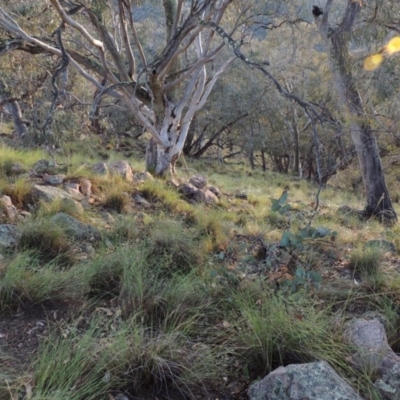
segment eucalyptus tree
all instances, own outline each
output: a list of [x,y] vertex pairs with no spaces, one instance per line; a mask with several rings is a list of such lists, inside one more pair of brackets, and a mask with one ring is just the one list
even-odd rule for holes
[[[313,12],[320,34],[327,48],[333,85],[338,96],[342,110],[347,116],[347,120],[358,157],[367,197],[364,213],[368,216],[377,215],[388,222],[398,220],[392,204],[384,176],[376,138],[365,109],[354,74],[354,61],[351,56],[350,45],[357,37],[365,34],[366,28],[377,34],[380,30],[382,36],[382,27],[388,32],[392,27],[388,18],[392,13],[382,1],[378,0],[369,2],[366,7],[362,7],[362,2],[358,0],[327,0],[325,6],[322,10],[314,6]],[[362,22],[360,17],[361,13],[365,14]]]
[[[73,66],[98,92],[94,104],[94,109],[104,96],[111,96],[123,102],[136,119],[151,135],[146,158],[147,167],[158,175],[164,175],[175,172],[174,166],[182,150],[195,114],[204,106],[217,80],[235,58],[223,58],[218,65],[214,65],[221,54],[225,43],[210,26],[224,26],[231,36],[240,25],[237,14],[233,22],[224,17],[231,5],[232,0],[162,0],[163,21],[156,21],[164,25],[162,42],[157,44],[156,49],[144,46],[138,30],[137,2],[132,0],[87,0],[74,3],[58,0],[42,0],[43,13],[52,13],[51,17],[57,21],[53,34],[46,29],[42,29],[39,36],[37,30],[30,30],[22,14],[11,13],[11,2],[0,5],[0,26],[8,35],[7,40],[0,44],[0,56],[20,49],[34,54],[45,53],[61,58],[60,65],[53,79],[55,96],[64,90],[55,84],[64,86],[69,66]],[[213,62],[212,72],[207,66]],[[151,2],[157,8],[157,2]],[[241,10],[237,8],[239,16]]]

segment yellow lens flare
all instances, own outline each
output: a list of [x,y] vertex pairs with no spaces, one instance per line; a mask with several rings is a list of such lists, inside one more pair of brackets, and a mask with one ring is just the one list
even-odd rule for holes
[[385,47],[384,45],[384,50],[386,54],[390,55],[392,54],[400,51],[400,36],[396,36],[391,39]]
[[381,53],[380,55],[378,52],[378,54],[374,54],[367,57],[364,61],[364,69],[368,71],[372,71],[379,67],[383,61],[384,58]]

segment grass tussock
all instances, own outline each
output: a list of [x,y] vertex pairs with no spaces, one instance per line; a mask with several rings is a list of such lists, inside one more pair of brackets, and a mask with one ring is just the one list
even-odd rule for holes
[[239,323],[240,329],[237,338],[237,344],[249,370],[252,376],[263,376],[278,366],[294,363],[304,363],[316,360],[327,360],[334,368],[350,373],[345,360],[351,353],[351,348],[341,340],[340,331],[334,330],[328,313],[318,308],[311,299],[299,299],[302,304],[293,305],[293,299],[288,300],[274,296],[259,295],[257,299],[244,293],[235,297],[235,304],[241,314]]
[[60,270],[59,265],[55,262],[44,264],[36,254],[31,252],[22,252],[5,264],[0,272],[0,311],[11,310],[15,310],[49,300],[53,301],[71,299],[77,299],[82,297],[86,283],[82,274],[78,267],[66,270]]
[[42,219],[37,219],[23,225],[21,228],[21,235],[18,246],[21,251],[29,251],[34,252],[39,260],[44,263],[54,262],[61,267],[71,265],[74,263],[74,257],[71,245],[67,237],[61,227],[52,223],[50,220]]
[[114,211],[118,213],[122,213],[127,210],[129,205],[131,201],[129,194],[126,192],[121,192],[117,190],[116,190],[106,194],[104,199],[102,203],[105,209],[110,211]]
[[27,204],[31,202],[31,196],[30,196],[32,185],[28,180],[24,178],[19,178],[14,183],[4,179],[0,180],[0,190],[1,194],[6,195],[10,197],[13,204],[17,207],[23,207],[27,205]]
[[165,273],[178,272],[188,272],[193,268],[200,266],[204,261],[204,253],[199,245],[199,241],[196,237],[196,231],[184,227],[180,222],[169,220],[156,221],[151,224],[148,229],[149,254],[152,260],[159,259],[163,264]]
[[180,195],[176,189],[172,187],[168,186],[166,182],[159,180],[155,180],[153,181],[147,181],[143,183],[140,188],[141,193],[143,197],[152,202],[160,203],[170,211],[175,213],[184,214],[191,212],[193,208],[186,200],[182,199]]
[[376,276],[379,270],[382,254],[382,250],[378,247],[357,247],[352,253],[350,259],[349,266],[353,269],[354,273],[363,276],[371,277],[372,276]]
[[84,221],[87,219],[82,206],[77,202],[72,199],[64,198],[66,199],[57,199],[51,202],[40,201],[37,208],[35,215],[38,219],[43,219],[51,217],[58,213],[64,213],[69,215],[79,220]]
[[83,335],[78,327],[65,333],[63,339],[57,332],[43,346],[35,365],[33,399],[54,398],[71,398],[79,400],[105,398],[108,393],[128,390],[133,395],[146,395],[153,399],[158,393],[176,389],[190,397],[192,388],[202,384],[217,372],[218,361],[212,351],[204,348],[193,348],[193,343],[178,331],[169,333],[151,331],[138,324],[122,323],[116,334],[103,338],[108,328],[107,323],[99,319],[93,319]]
[[27,170],[32,167],[34,163],[41,159],[46,158],[45,153],[39,150],[28,150],[30,151],[18,150],[4,146],[0,146],[0,178],[8,177],[13,175],[13,171],[12,166],[17,163],[22,165],[23,169]]

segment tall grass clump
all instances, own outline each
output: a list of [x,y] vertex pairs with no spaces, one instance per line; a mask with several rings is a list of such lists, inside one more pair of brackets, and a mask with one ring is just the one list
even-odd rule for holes
[[301,300],[305,304],[300,308],[292,306],[293,302],[271,294],[255,301],[254,297],[242,292],[235,299],[236,306],[241,315],[240,325],[241,329],[237,340],[240,351],[253,377],[263,376],[278,366],[293,363],[301,363],[324,359],[337,369],[347,370],[345,359],[350,353],[350,349],[342,342],[338,333],[333,330],[327,311],[317,309],[311,301]]
[[10,197],[12,202],[15,206],[20,207],[24,206],[31,201],[31,192],[32,184],[27,179],[23,178],[19,178],[13,183],[8,180],[4,179],[0,180],[0,194],[6,195]]
[[38,219],[22,225],[21,230],[21,236],[18,246],[21,251],[30,251],[34,252],[41,262],[46,263],[53,261],[62,266],[72,265],[74,261],[74,257],[72,249],[67,237],[61,227],[54,224],[49,220],[43,219]]
[[154,203],[160,203],[172,212],[184,214],[192,211],[193,206],[189,204],[186,200],[182,199],[180,195],[176,189],[167,185],[165,182],[158,180],[152,181],[147,181],[143,183],[140,187],[140,192],[149,202]]
[[71,299],[80,299],[83,295],[86,284],[83,276],[81,266],[76,266],[67,270],[60,270],[59,265],[54,263],[43,264],[41,260],[37,258],[35,253],[23,252],[16,255],[0,272],[0,311],[8,309],[14,310],[23,307],[49,300],[53,301]]
[[40,159],[45,158],[45,153],[39,150],[35,150],[31,149],[27,151],[18,150],[10,147],[4,146],[0,146],[0,177],[4,177],[12,175],[12,165],[18,163],[27,169]]
[[162,263],[165,273],[178,272],[187,272],[196,267],[201,265],[204,261],[204,255],[197,239],[195,231],[184,227],[180,222],[172,220],[166,220],[162,221],[156,221],[150,224],[148,228],[149,233],[147,241],[149,246],[149,255],[152,260]]
[[160,393],[166,393],[176,389],[184,398],[193,398],[192,390],[201,386],[218,375],[218,359],[211,349],[204,346],[194,347],[192,342],[183,334],[178,331],[165,333],[147,328],[140,324],[127,322],[120,325],[118,331],[110,335],[108,329],[110,324],[99,318],[94,318],[85,332],[80,334],[79,326],[72,326],[62,338],[57,331],[43,345],[35,362],[33,399],[67,399],[82,400],[107,398],[113,393],[123,392],[132,396],[143,396],[147,398],[154,398]]
[[382,255],[382,249],[376,246],[368,246],[366,247],[359,247],[354,250],[353,251],[350,258],[349,267],[353,269],[354,273],[360,275],[364,277],[368,277],[375,276],[378,274],[380,263]]

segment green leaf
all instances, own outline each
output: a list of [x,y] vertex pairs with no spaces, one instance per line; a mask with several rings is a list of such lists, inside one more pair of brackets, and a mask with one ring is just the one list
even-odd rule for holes
[[216,278],[218,276],[218,272],[215,270],[211,270],[210,275],[212,278]]
[[285,190],[282,194],[279,200],[279,204],[283,206],[284,204],[287,200],[288,196],[288,192]]
[[217,258],[220,260],[224,260],[225,256],[225,252],[220,251],[222,252],[218,253]]
[[303,278],[305,276],[305,272],[304,269],[300,268],[297,268],[296,271],[296,277]]
[[280,241],[280,246],[285,248],[289,246],[291,237],[292,234],[288,231],[285,231],[282,236],[281,240]]
[[275,212],[280,210],[281,209],[281,205],[280,205],[278,200],[274,199],[271,199],[272,204],[271,209],[271,211]]
[[316,283],[322,282],[323,279],[321,275],[318,273],[314,271],[309,271],[308,274],[307,273],[309,279]]

